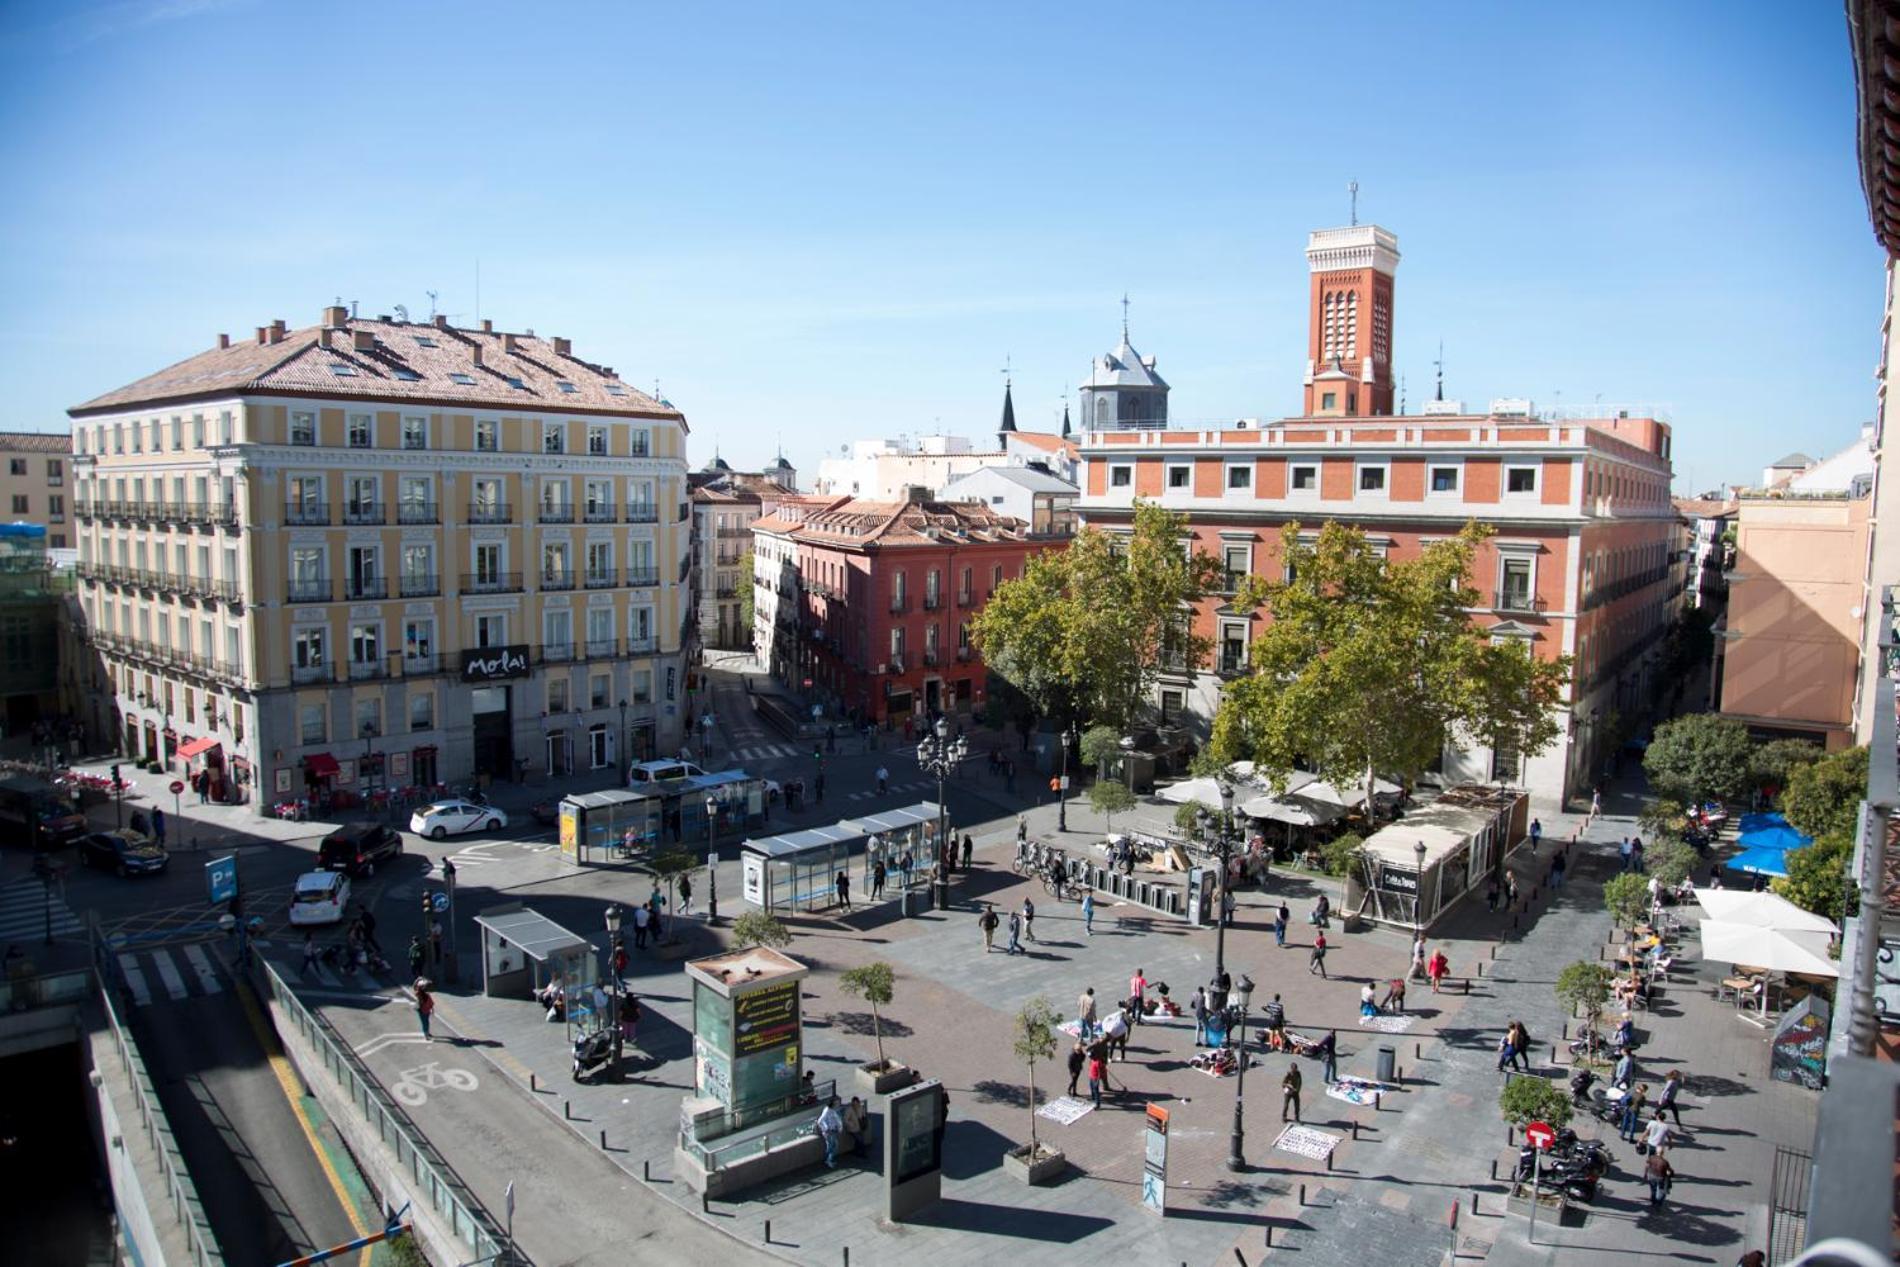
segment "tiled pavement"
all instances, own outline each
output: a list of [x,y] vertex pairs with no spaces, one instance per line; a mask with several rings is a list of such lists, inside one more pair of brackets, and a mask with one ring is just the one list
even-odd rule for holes
[[[1296,911],[1295,945],[1277,952],[1265,927],[1262,898],[1250,894],[1228,943],[1229,967],[1255,976],[1258,1000],[1282,991],[1294,1027],[1341,1026],[1342,1072],[1371,1073],[1376,1046],[1394,1045],[1407,1086],[1377,1113],[1325,1097],[1307,1063],[1307,1119],[1343,1136],[1332,1169],[1273,1149],[1283,1057],[1268,1058],[1247,1077],[1247,1173],[1225,1170],[1235,1085],[1190,1069],[1191,1026],[1140,1029],[1113,1077],[1130,1092],[1071,1125],[1037,1124],[1075,1163],[1065,1182],[1032,1191],[1001,1174],[1000,1153],[1027,1135],[1023,1072],[1008,1055],[1009,1019],[1025,997],[1044,992],[1068,1015],[1082,986],[1113,998],[1136,966],[1185,994],[1212,969],[1215,934],[1157,920],[1117,931],[1106,903],[1089,938],[1074,913],[1036,893],[1040,942],[1025,956],[985,955],[969,910],[899,921],[887,908],[842,921],[800,919],[792,952],[814,965],[806,999],[807,1059],[848,1087],[850,1066],[871,1054],[867,1008],[836,991],[839,970],[881,956],[899,968],[898,996],[884,1022],[888,1054],[945,1081],[952,1098],[944,1202],[914,1225],[882,1224],[880,1184],[857,1166],[793,1178],[710,1208],[724,1230],[758,1245],[771,1218],[773,1253],[799,1262],[836,1263],[847,1245],[857,1262],[973,1262],[1030,1241],[1042,1257],[1149,1262],[1261,1261],[1270,1225],[1275,1249],[1307,1263],[1439,1263],[1451,1242],[1448,1211],[1459,1206],[1459,1252],[1513,1264],[1661,1255],[1725,1262],[1761,1241],[1763,1195],[1775,1143],[1806,1148],[1814,1107],[1809,1093],[1765,1081],[1766,1038],[1698,990],[1678,985],[1652,1019],[1642,1072],[1653,1078],[1692,1052],[1691,1139],[1675,1158],[1684,1176],[1669,1210],[1649,1217],[1637,1199],[1630,1149],[1614,1142],[1620,1166],[1583,1229],[1539,1229],[1539,1246],[1527,1245],[1521,1221],[1501,1217],[1502,1185],[1489,1181],[1491,1161],[1510,1162],[1495,1104],[1494,1039],[1506,1016],[1521,1016],[1545,1044],[1564,1030],[1549,985],[1563,963],[1593,954],[1609,931],[1596,889],[1605,867],[1601,842],[1628,821],[1611,817],[1575,848],[1571,881],[1555,899],[1542,885],[1549,854],[1515,859],[1526,895],[1539,891],[1517,935],[1492,948],[1514,916],[1466,913],[1441,931],[1456,973],[1485,969],[1466,995],[1413,992],[1417,1029],[1389,1039],[1360,1032],[1355,1021],[1358,984],[1402,970],[1406,938],[1379,932],[1337,937],[1328,982],[1307,974],[1303,916],[1314,890],[1304,878],[1275,877]],[[640,1045],[653,1059],[619,1087],[573,1087],[558,1031],[525,1004],[461,996],[444,1000],[443,1017],[458,1028],[501,1045],[482,1050],[504,1072],[526,1084],[531,1070],[553,1114],[565,1099],[587,1135],[606,1128],[614,1159],[637,1175],[648,1162],[658,1193],[690,1205],[682,1185],[668,1183],[678,1102],[691,1080],[686,987],[676,965],[639,962],[634,983],[650,1006]],[[1159,1220],[1139,1207],[1140,1106],[1152,1097],[1172,1108],[1170,1215]],[[994,900],[1016,902],[1028,888],[1004,874],[1010,836],[1001,831],[979,842],[979,884]],[[1052,1068],[1036,1074],[1045,1097],[1065,1078]],[[1574,824],[1546,816],[1549,843],[1568,834]],[[1069,844],[1090,840],[1074,811]]]

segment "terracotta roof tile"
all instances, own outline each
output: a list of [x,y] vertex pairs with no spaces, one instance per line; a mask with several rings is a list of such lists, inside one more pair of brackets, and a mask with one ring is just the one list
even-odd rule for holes
[[69,453],[72,449],[71,431],[61,432],[0,432],[0,450],[15,452]]
[[[234,342],[228,347],[210,349],[68,410],[74,416],[246,392],[301,394],[424,403],[446,407],[489,408],[557,413],[608,413],[684,420],[677,408],[622,383],[609,369],[557,351],[553,340],[523,335],[357,318],[331,331],[315,326],[283,334],[277,342]],[[352,336],[360,331],[374,337],[372,347],[357,351]],[[483,364],[474,363],[477,348]]]
[[1018,519],[993,512],[987,505],[977,502],[894,502],[850,499],[832,508],[810,515],[794,536],[811,544],[897,546],[935,544],[948,540],[996,541],[1021,539],[1028,525]]

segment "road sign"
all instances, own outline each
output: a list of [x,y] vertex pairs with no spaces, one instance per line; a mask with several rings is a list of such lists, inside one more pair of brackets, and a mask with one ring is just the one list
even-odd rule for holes
[[1549,1149],[1554,1142],[1555,1132],[1551,1125],[1542,1121],[1532,1121],[1525,1126],[1525,1134],[1527,1142],[1540,1151]]
[[205,867],[210,904],[229,902],[237,893],[238,883],[236,859],[234,855],[206,861]]
[[181,794],[186,785],[183,781],[175,780],[169,784],[169,790],[175,797]]
[[437,891],[432,896],[432,906],[437,913],[447,912],[449,904],[447,893],[443,891]]

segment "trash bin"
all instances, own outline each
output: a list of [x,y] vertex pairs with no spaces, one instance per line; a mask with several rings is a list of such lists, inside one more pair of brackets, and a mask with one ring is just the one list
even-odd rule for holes
[[901,915],[907,918],[912,915],[912,891],[907,888],[900,891],[900,905]]
[[1376,1076],[1378,1081],[1385,1082],[1396,1082],[1395,1071],[1396,1066],[1395,1049],[1390,1046],[1382,1046],[1377,1049],[1376,1058]]

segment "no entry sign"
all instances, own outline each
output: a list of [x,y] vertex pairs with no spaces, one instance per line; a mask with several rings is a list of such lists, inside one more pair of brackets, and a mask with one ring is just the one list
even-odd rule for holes
[[1551,1125],[1542,1121],[1532,1121],[1525,1126],[1525,1134],[1527,1141],[1535,1148],[1541,1151],[1549,1149],[1554,1142],[1555,1132]]

